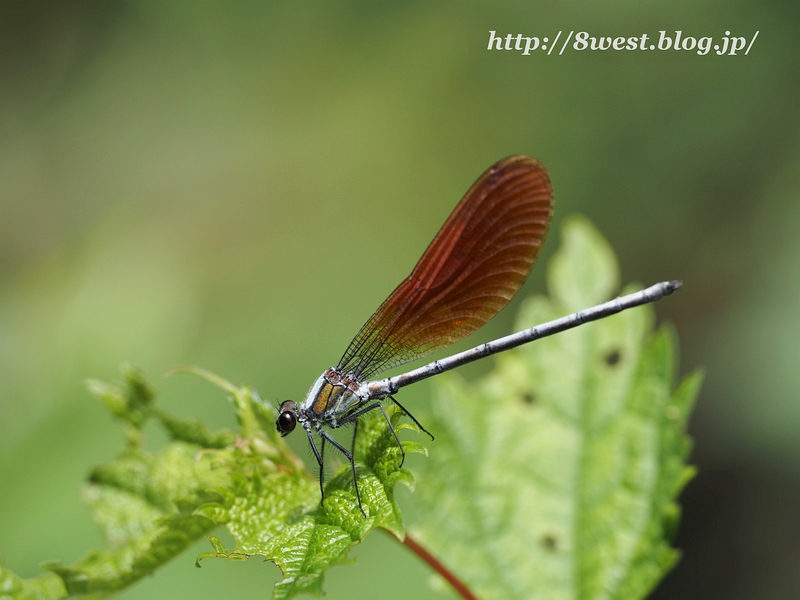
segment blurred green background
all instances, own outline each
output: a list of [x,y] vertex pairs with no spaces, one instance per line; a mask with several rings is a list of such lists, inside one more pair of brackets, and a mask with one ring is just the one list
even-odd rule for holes
[[[495,160],[514,153],[534,154],[548,166],[556,192],[555,227],[542,257],[546,261],[558,244],[558,224],[569,213],[585,213],[619,252],[624,282],[682,278],[685,288],[657,306],[659,319],[675,323],[681,339],[683,374],[702,364],[708,375],[691,427],[700,474],[682,494],[685,515],[677,541],[685,557],[654,598],[790,598],[800,591],[800,380],[800,201],[800,4],[793,1],[758,3],[713,1],[662,3],[622,1],[612,3],[452,2],[235,3],[155,2],[3,2],[0,6],[0,553],[11,569],[30,577],[47,558],[68,562],[102,541],[80,501],[81,482],[92,465],[115,456],[123,431],[82,388],[85,377],[115,378],[121,360],[146,369],[167,409],[220,426],[232,425],[232,411],[220,393],[190,376],[160,377],[178,362],[203,366],[237,383],[253,383],[268,400],[301,399],[318,374],[336,361],[361,324],[408,272],[464,191]],[[759,35],[748,57],[680,52],[565,52],[563,56],[487,51],[488,31],[553,37],[560,28],[616,37],[680,30],[695,36]],[[272,564],[207,561],[199,572],[192,563],[205,541],[121,597],[265,598],[278,573]],[[376,534],[357,550],[360,566],[335,568],[328,577],[328,598],[434,598],[425,566],[389,537]],[[517,301],[469,341],[475,343],[509,332]],[[430,390],[422,383],[404,396],[409,409],[424,406]],[[543,269],[537,269],[521,294],[543,293]]]

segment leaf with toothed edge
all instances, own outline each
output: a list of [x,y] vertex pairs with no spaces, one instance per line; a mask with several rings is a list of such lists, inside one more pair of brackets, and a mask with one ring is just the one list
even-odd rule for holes
[[[433,456],[418,470],[419,491],[410,498],[420,517],[411,532],[458,573],[480,598],[613,599],[644,598],[678,559],[678,552],[669,546],[680,511],[674,499],[695,471],[684,464],[691,446],[684,429],[702,377],[694,372],[673,390],[677,338],[668,326],[653,332],[654,309],[645,305],[500,355],[491,374],[467,386],[457,374],[435,378],[431,416],[420,415],[437,436]],[[610,299],[617,286],[618,270],[612,249],[584,218],[572,218],[564,224],[562,246],[549,264],[548,283],[552,298],[529,298],[522,306],[515,329],[520,330]]]
[[[229,393],[240,424],[238,437],[227,431],[212,432],[196,421],[177,419],[155,406],[154,394],[139,371],[123,365],[124,385],[93,381],[88,386],[126,426],[126,442],[118,458],[93,469],[83,497],[112,548],[92,551],[68,567],[54,560],[42,566],[51,573],[32,579],[21,579],[0,564],[0,600],[57,599],[70,597],[99,598],[114,594],[157,569],[205,534],[214,549],[197,557],[197,566],[205,558],[245,560],[256,554],[280,566],[285,576],[274,588],[274,598],[291,598],[302,593],[321,595],[325,571],[337,564],[351,564],[347,553],[373,529],[381,526],[402,539],[405,527],[393,493],[399,481],[413,487],[413,478],[408,470],[398,468],[401,452],[382,415],[361,418],[355,452],[365,518],[357,506],[349,463],[342,466],[327,485],[325,501],[320,505],[319,485],[274,429],[276,411],[249,388],[239,388],[201,369],[181,368],[206,378]],[[148,420],[156,419],[172,439],[162,451],[153,453],[146,450],[141,429]],[[236,539],[236,548],[229,552],[211,531],[224,523]],[[398,432],[415,427],[399,422],[401,413],[390,407],[387,411]],[[422,445],[404,440],[405,453],[426,452]]]
[[[205,514],[214,511],[236,539],[236,548],[230,553],[213,541],[215,551],[203,554],[200,558],[228,558],[236,560],[256,555],[272,561],[282,569],[284,579],[276,584],[273,595],[277,599],[291,598],[302,593],[321,596],[324,573],[333,565],[353,563],[347,556],[354,545],[360,543],[373,528],[383,527],[402,539],[404,532],[403,519],[394,498],[394,488],[399,481],[413,487],[413,478],[406,468],[398,469],[400,451],[381,414],[363,417],[359,425],[355,453],[361,498],[366,517],[359,511],[349,463],[343,464],[327,484],[323,503],[319,504],[319,488],[317,482],[303,475],[292,477],[282,473],[237,479],[232,496],[224,503],[212,503],[199,508]],[[389,407],[390,417],[398,432],[415,427],[398,421],[402,413]],[[405,453],[425,453],[425,448],[418,443],[403,441]]]

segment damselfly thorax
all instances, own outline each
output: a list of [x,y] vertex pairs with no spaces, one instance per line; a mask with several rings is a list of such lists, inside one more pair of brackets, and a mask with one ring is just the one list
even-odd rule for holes
[[314,420],[318,419],[323,423],[335,428],[339,426],[339,419],[364,402],[358,394],[359,382],[350,375],[343,374],[333,367],[325,371],[317,380],[310,390],[306,399],[299,408],[299,412]]

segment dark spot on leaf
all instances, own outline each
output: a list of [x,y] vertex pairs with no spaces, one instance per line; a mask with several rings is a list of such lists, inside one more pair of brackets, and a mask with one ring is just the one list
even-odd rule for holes
[[621,356],[620,351],[615,349],[611,351],[605,356],[605,360],[606,364],[610,366],[614,366],[620,362]]
[[535,394],[529,391],[521,393],[521,397],[524,403],[529,404],[533,404],[536,402],[536,398]]
[[540,542],[543,548],[547,551],[552,552],[556,552],[558,544],[555,535],[549,533],[545,533],[541,538]]

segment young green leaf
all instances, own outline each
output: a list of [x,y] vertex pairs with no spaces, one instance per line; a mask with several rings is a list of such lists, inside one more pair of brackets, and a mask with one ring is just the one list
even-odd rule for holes
[[[158,410],[153,403],[154,394],[140,372],[124,364],[123,371],[125,383],[121,385],[95,381],[89,382],[88,387],[117,416],[127,423],[126,444],[117,459],[94,468],[84,491],[84,499],[111,546],[109,550],[91,550],[69,567],[53,560],[41,566],[53,573],[33,579],[23,580],[0,568],[0,598],[24,599],[28,598],[49,599],[72,597],[94,598],[107,597],[151,573],[217,525],[212,519],[194,513],[196,508],[220,497],[216,491],[230,485],[230,477],[226,469],[218,468],[212,448],[228,436],[233,443],[233,435],[225,431],[213,433],[191,421],[181,421]],[[141,428],[150,417],[157,417],[174,439],[160,453],[145,451]]]
[[[276,410],[249,388],[239,388],[210,373],[194,368],[181,368],[206,378],[229,393],[241,427],[238,436],[228,431],[211,432],[200,422],[175,418],[155,406],[154,394],[139,371],[124,365],[124,385],[90,381],[89,388],[118,417],[126,423],[126,443],[118,458],[93,469],[83,497],[112,548],[106,551],[94,550],[69,567],[54,561],[42,565],[53,574],[24,581],[0,565],[0,600],[55,599],[70,597],[97,598],[110,596],[149,574],[220,524],[226,524],[236,540],[236,548],[229,553],[217,538],[209,535],[213,550],[197,559],[216,557],[243,560],[256,554],[279,565],[285,578],[274,587],[274,598],[291,598],[301,593],[321,595],[324,573],[333,565],[351,563],[346,554],[375,527],[383,527],[401,538],[404,534],[402,517],[393,496],[396,483],[414,484],[409,471],[399,468],[400,451],[382,416],[361,420],[355,449],[364,517],[358,505],[349,464],[344,464],[328,483],[322,505],[318,483],[275,430]],[[150,418],[158,420],[173,440],[160,453],[147,452],[141,429]],[[399,423],[400,413],[389,409],[389,415],[399,432],[411,426]],[[421,445],[404,441],[405,453],[425,452]]]
[[94,379],[87,380],[86,385],[89,391],[103,402],[114,415],[128,422],[135,427],[141,427],[151,415],[152,402],[155,394],[140,371],[127,363],[120,366],[126,385],[118,385]]
[[[691,445],[684,433],[688,415],[699,388],[700,376],[693,373],[673,392],[676,341],[672,330],[666,327],[653,334],[653,308],[647,305],[522,347],[498,357],[496,369],[482,380],[468,385],[455,374],[435,379],[432,415],[425,425],[437,435],[432,456],[418,472],[419,491],[411,499],[421,517],[411,530],[481,598],[631,599],[644,597],[676,562],[679,554],[667,544],[680,512],[673,500],[694,472],[684,464]],[[522,329],[607,300],[617,285],[617,265],[608,244],[587,221],[575,217],[565,224],[562,246],[550,265],[548,285],[553,298],[531,298],[521,308],[516,329]]]
[[[257,555],[274,562],[281,568],[284,578],[274,586],[273,599],[287,599],[302,593],[321,596],[324,573],[334,565],[351,563],[347,556],[351,548],[362,541],[373,528],[382,527],[401,537],[404,533],[402,518],[394,498],[394,487],[399,481],[413,486],[413,478],[408,470],[399,468],[400,451],[382,416],[362,419],[359,426],[355,454],[358,470],[361,501],[366,517],[361,513],[355,493],[349,463],[342,466],[326,486],[324,500],[321,505],[318,483],[305,472],[252,473],[249,477],[236,477],[230,493],[223,501],[202,506],[196,511],[226,525],[238,543],[232,552],[227,552],[216,538],[210,540],[215,550],[198,558],[226,558],[237,560]],[[419,444],[404,442],[405,453],[425,451]],[[397,430],[409,428],[408,424],[397,424],[401,413],[389,411]]]
[[174,440],[161,452],[154,454],[147,452],[136,442],[142,439],[131,434],[128,445],[117,459],[94,468],[84,492],[84,499],[91,509],[93,517],[113,548],[105,551],[91,551],[73,565],[66,567],[55,561],[44,564],[45,568],[59,575],[70,595],[105,594],[120,590],[157,569],[215,526],[214,521],[193,512],[197,507],[219,497],[212,490],[229,485],[230,478],[224,469],[215,468],[213,456],[196,445]]
[[27,579],[22,579],[7,568],[0,561],[0,600],[45,600],[66,598],[68,594],[60,577],[53,573],[49,573],[38,577]]

